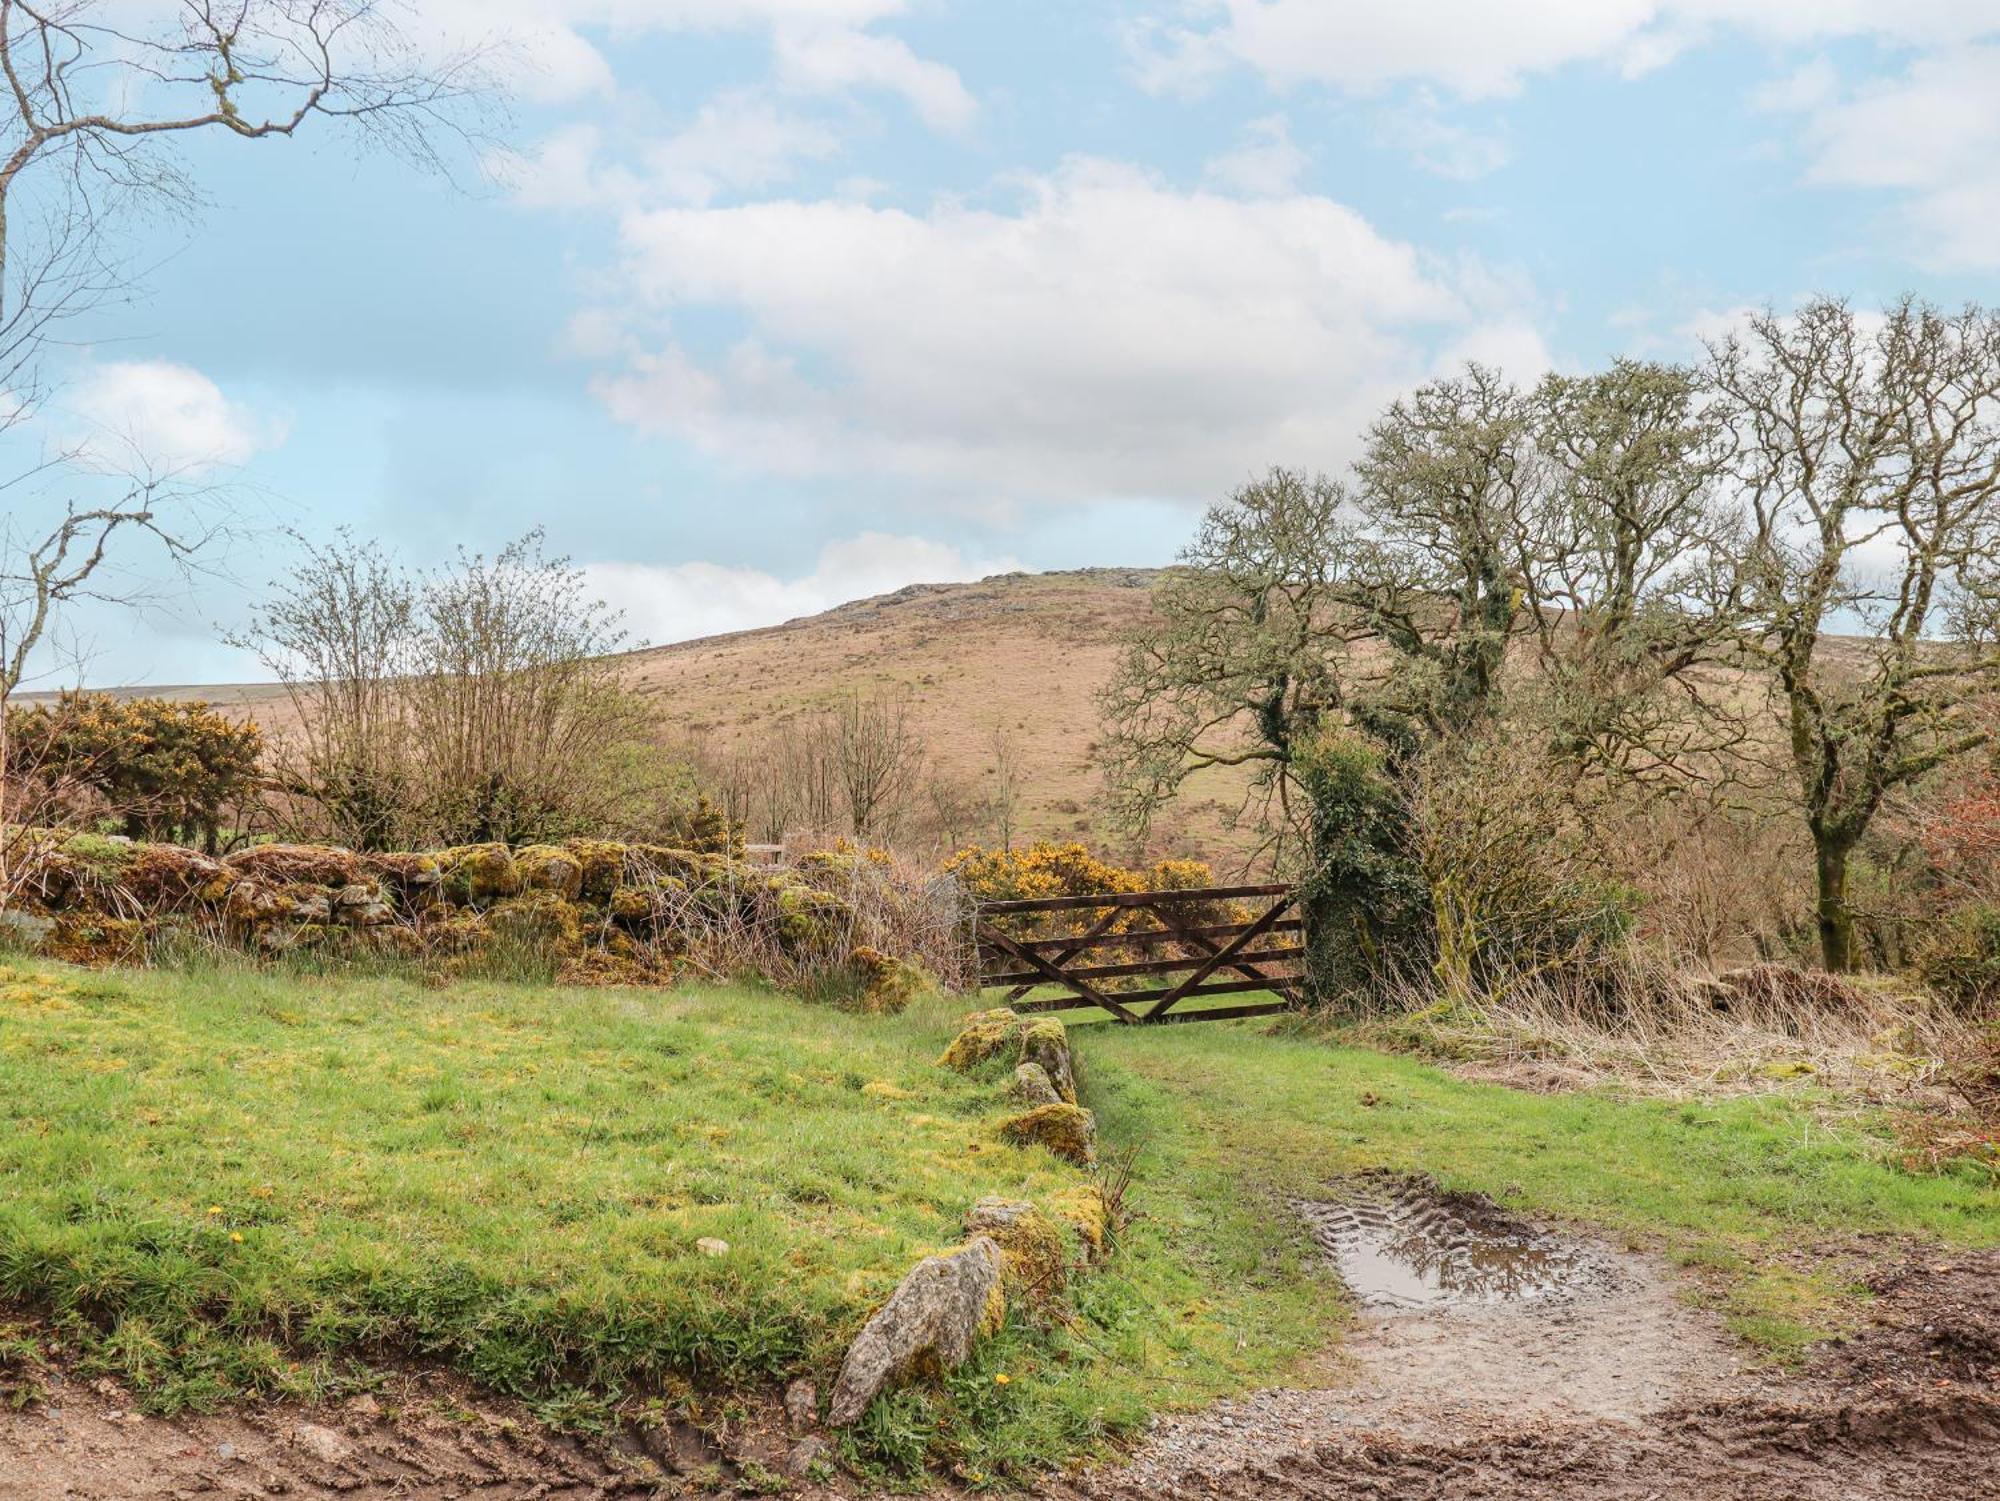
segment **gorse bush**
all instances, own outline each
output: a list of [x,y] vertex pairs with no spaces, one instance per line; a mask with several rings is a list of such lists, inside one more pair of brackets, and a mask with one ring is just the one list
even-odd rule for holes
[[25,794],[44,817],[64,817],[77,822],[112,819],[129,838],[200,844],[212,853],[217,847],[226,811],[237,810],[256,791],[265,739],[257,725],[220,713],[204,702],[146,698],[122,701],[103,693],[64,693],[57,701],[7,709],[7,782]]

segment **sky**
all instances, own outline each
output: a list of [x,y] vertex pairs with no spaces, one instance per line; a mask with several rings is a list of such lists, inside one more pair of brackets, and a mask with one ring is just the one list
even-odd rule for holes
[[169,684],[260,676],[224,639],[285,563],[291,533],[322,540],[344,525],[430,565],[461,547],[490,552],[535,526],[653,643],[766,624],[900,586],[1024,569],[1161,564],[1185,542],[1202,507],[1273,464],[1344,468],[1368,419],[1401,389],[1479,358],[1522,380],[1631,355],[1685,360],[1747,308],[1832,293],[1868,306],[1908,291],[1948,304],[2000,301],[2000,2],[1956,0],[414,0],[403,19],[423,47],[487,46],[509,108],[439,176],[327,130],[285,142],[200,138],[182,156],[205,202],[132,231],[137,295],[87,322],[41,422],[62,442],[112,433],[230,495],[243,524],[192,589],[165,588],[140,612],[90,606],[72,620],[91,681]]

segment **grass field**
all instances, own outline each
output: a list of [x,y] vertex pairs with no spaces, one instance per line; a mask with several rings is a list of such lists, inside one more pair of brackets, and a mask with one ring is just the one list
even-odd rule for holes
[[[916,1257],[957,1241],[963,1211],[983,1193],[1045,1198],[1080,1183],[1078,1171],[996,1139],[1006,1109],[999,1076],[966,1079],[931,1066],[961,1008],[939,1001],[897,1018],[859,1017],[751,990],[628,991],[469,985],[435,991],[390,978],[312,978],[231,968],[175,973],[84,972],[18,963],[0,967],[0,1293],[16,1320],[51,1326],[88,1370],[115,1373],[164,1410],[252,1393],[312,1395],[368,1383],[394,1362],[440,1363],[571,1423],[601,1420],[615,1403],[762,1388],[802,1371],[829,1378],[844,1340]],[[2000,1194],[1970,1181],[1907,1176],[1865,1122],[1830,1133],[1808,1099],[1742,1099],[1692,1106],[1591,1095],[1546,1098],[1459,1080],[1420,1063],[1226,1023],[1151,1030],[1078,1028],[1086,1090],[1108,1147],[1139,1145],[1133,1220],[1109,1269],[1076,1285],[1072,1321],[1022,1313],[954,1377],[877,1403],[851,1452],[888,1468],[944,1463],[975,1483],[1093,1447],[1167,1408],[1277,1378],[1339,1331],[1343,1307],[1282,1203],[1354,1168],[1418,1170],[1517,1207],[1601,1223],[1701,1267],[1743,1332],[1778,1353],[1845,1318],[1851,1293],[1792,1253],[1861,1231],[1964,1244],[2000,1241]]]

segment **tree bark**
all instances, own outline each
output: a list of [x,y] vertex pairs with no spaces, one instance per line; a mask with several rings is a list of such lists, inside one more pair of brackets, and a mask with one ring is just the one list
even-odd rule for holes
[[1817,921],[1824,969],[1834,973],[1847,973],[1854,967],[1854,921],[1847,900],[1848,865],[1851,845],[1840,839],[1816,833]]

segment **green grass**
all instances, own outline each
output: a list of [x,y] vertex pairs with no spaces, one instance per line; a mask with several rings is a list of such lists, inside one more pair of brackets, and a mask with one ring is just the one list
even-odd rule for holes
[[[896,1018],[860,1017],[751,989],[629,991],[470,983],[435,991],[397,978],[269,973],[242,965],[169,972],[87,972],[0,963],[0,1305],[0,1315],[51,1324],[86,1368],[130,1380],[156,1409],[209,1405],[243,1393],[315,1395],[369,1382],[395,1361],[439,1363],[569,1422],[601,1421],[619,1401],[760,1389],[802,1372],[830,1380],[846,1338],[917,1257],[957,1242],[964,1210],[985,1193],[1045,1199],[1082,1181],[1078,1170],[998,1140],[1006,1066],[967,1079],[932,1066],[961,1008],[941,1001]],[[1104,1443],[1167,1408],[1282,1378],[1339,1332],[1344,1308],[1283,1202],[1357,1168],[1421,1171],[1520,1208],[1607,1225],[1702,1267],[1744,1332],[1779,1350],[1837,1319],[1846,1291],[1801,1265],[1797,1249],[1866,1230],[1965,1244],[2000,1241],[2000,1199],[1989,1186],[1903,1175],[1866,1129],[1831,1136],[1798,1101],[1741,1100],[1691,1107],[1594,1095],[1544,1098],[1461,1081],[1419,1062],[1221,1023],[1162,1029],[1076,1028],[1087,1090],[1108,1149],[1140,1143],[1130,1222],[1111,1266],[1073,1287],[1073,1320],[1039,1318],[1024,1306],[964,1370],[876,1403],[848,1452],[889,1472],[940,1464],[976,1486]],[[729,1242],[726,1256],[700,1254],[701,1237]]]
[[[806,1371],[830,1380],[846,1339],[917,1258],[960,1241],[963,1213],[982,1193],[1048,1199],[1086,1176],[1039,1150],[1006,1146],[995,1131],[1008,1112],[1000,1077],[967,1079],[933,1066],[960,1009],[942,1002],[903,1018],[863,1018],[756,990],[595,990],[476,984],[431,991],[400,979],[266,973],[241,965],[171,972],[88,971],[0,964],[0,1299],[54,1324],[87,1366],[131,1382],[157,1410],[207,1406],[242,1393],[317,1395],[370,1380],[370,1368],[409,1359],[440,1363],[570,1421],[593,1419],[623,1397],[760,1387]],[[877,1404],[854,1452],[904,1468],[928,1460],[988,1478],[1130,1429],[1158,1400],[1193,1400],[1231,1387],[1317,1341],[1314,1313],[1333,1303],[1326,1283],[1289,1277],[1239,1295],[1249,1313],[1211,1326],[1188,1321],[1213,1304],[1190,1264],[1153,1246],[1083,1288],[1074,1325],[1045,1327],[1025,1310],[949,1384]],[[1239,1350],[1234,1332],[1248,1319],[1263,1333]],[[728,1255],[701,1255],[702,1237],[728,1241]]]
[[1298,1037],[1270,1036],[1254,1021],[1151,1030],[1104,1026],[1073,1029],[1088,1066],[1092,1097],[1112,1138],[1154,1131],[1161,1147],[1145,1186],[1189,1219],[1181,1231],[1199,1240],[1212,1193],[1278,1210],[1286,1197],[1311,1195],[1336,1176],[1370,1169],[1431,1175],[1445,1188],[1483,1193],[1511,1208],[1606,1228],[1698,1269],[1743,1336],[1780,1354],[1850,1320],[1857,1294],[1809,1250],[1860,1235],[1896,1235],[1960,1245],[2000,1245],[2000,1195],[1987,1175],[1920,1177],[1899,1169],[1886,1124],[1859,1118],[1831,1130],[1821,1099],[1798,1095],[1743,1096],[1688,1104],[1626,1097],[1607,1091],[1544,1096],[1466,1081],[1420,1061]]

